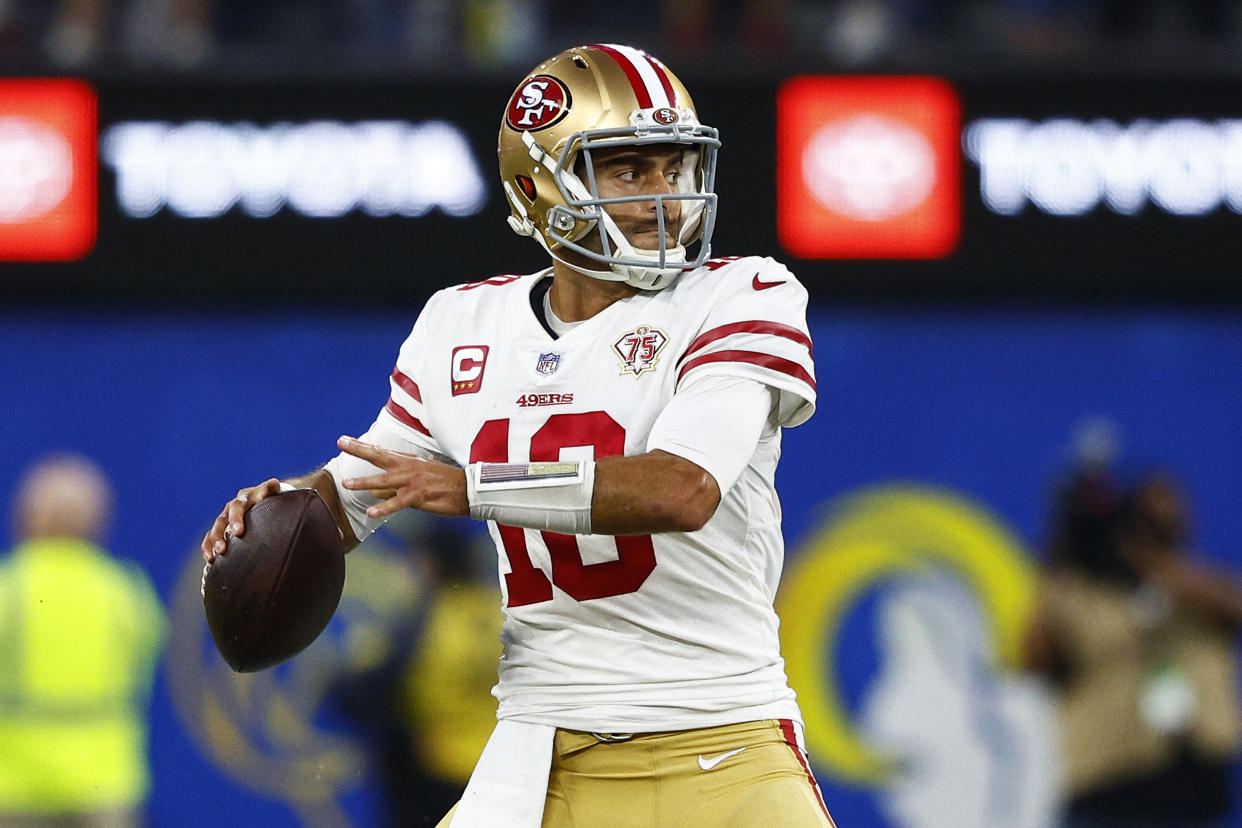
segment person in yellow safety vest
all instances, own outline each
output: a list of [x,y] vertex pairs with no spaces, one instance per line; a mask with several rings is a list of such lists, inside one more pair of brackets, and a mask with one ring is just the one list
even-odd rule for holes
[[80,456],[55,455],[35,463],[21,479],[14,502],[13,527],[19,543],[10,555],[0,557],[0,828],[116,828],[139,825],[150,782],[147,748],[147,702],[166,627],[165,611],[147,576],[136,566],[117,561],[100,546],[111,518],[111,484],[98,467]]

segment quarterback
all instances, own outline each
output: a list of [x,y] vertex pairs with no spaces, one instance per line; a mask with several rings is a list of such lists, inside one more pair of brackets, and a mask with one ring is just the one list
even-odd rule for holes
[[803,750],[800,712],[785,676],[773,603],[783,561],[780,505],[773,484],[783,430],[812,416],[816,392],[804,288],[784,266],[766,257],[712,257],[718,132],[700,121],[686,88],[660,61],[630,46],[594,45],[570,49],[537,66],[518,86],[505,108],[499,135],[500,173],[513,231],[535,239],[551,257],[550,267],[535,274],[494,276],[440,290],[428,301],[399,350],[385,405],[366,434],[339,439],[340,454],[309,476],[244,488],[225,507],[202,542],[207,565],[224,550],[226,532],[242,534],[244,510],[285,487],[315,487],[332,507],[347,544],[354,545],[401,508],[486,520],[498,551],[503,620],[497,727],[460,802],[441,826],[832,826]]

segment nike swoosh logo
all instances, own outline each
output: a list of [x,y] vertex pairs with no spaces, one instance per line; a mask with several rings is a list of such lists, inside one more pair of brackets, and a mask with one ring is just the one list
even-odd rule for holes
[[757,273],[752,280],[752,286],[754,290],[759,291],[785,284],[787,280],[768,282],[761,281]]
[[723,761],[746,750],[746,746],[720,754],[711,758],[707,758],[700,754],[697,761],[700,768],[704,771],[709,771],[713,769]]

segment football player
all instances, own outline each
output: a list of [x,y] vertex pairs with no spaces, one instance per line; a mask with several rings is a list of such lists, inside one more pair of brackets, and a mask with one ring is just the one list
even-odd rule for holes
[[226,530],[241,535],[244,510],[283,488],[312,486],[324,494],[350,546],[404,507],[486,520],[499,555],[504,647],[496,689],[499,722],[459,805],[440,824],[462,826],[832,825],[803,750],[799,709],[785,676],[773,603],[783,560],[780,505],[773,485],[783,428],[800,424],[813,413],[816,393],[804,289],[784,266],[766,257],[711,257],[718,131],[701,123],[686,87],[662,62],[631,46],[593,45],[569,49],[541,64],[519,84],[505,108],[499,135],[500,170],[513,230],[538,242],[551,257],[550,267],[535,274],[497,276],[444,289],[430,298],[397,355],[387,402],[364,436],[339,439],[340,454],[310,476],[245,488],[225,507],[202,542],[207,562],[224,551]]

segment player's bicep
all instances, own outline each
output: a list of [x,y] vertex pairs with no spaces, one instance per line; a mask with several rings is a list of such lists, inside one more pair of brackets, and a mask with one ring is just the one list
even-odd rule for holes
[[707,374],[683,385],[657,419],[648,438],[647,451],[662,450],[690,461],[707,471],[715,480],[723,496],[739,478],[756,449],[772,412],[775,392],[765,384],[747,377]]

